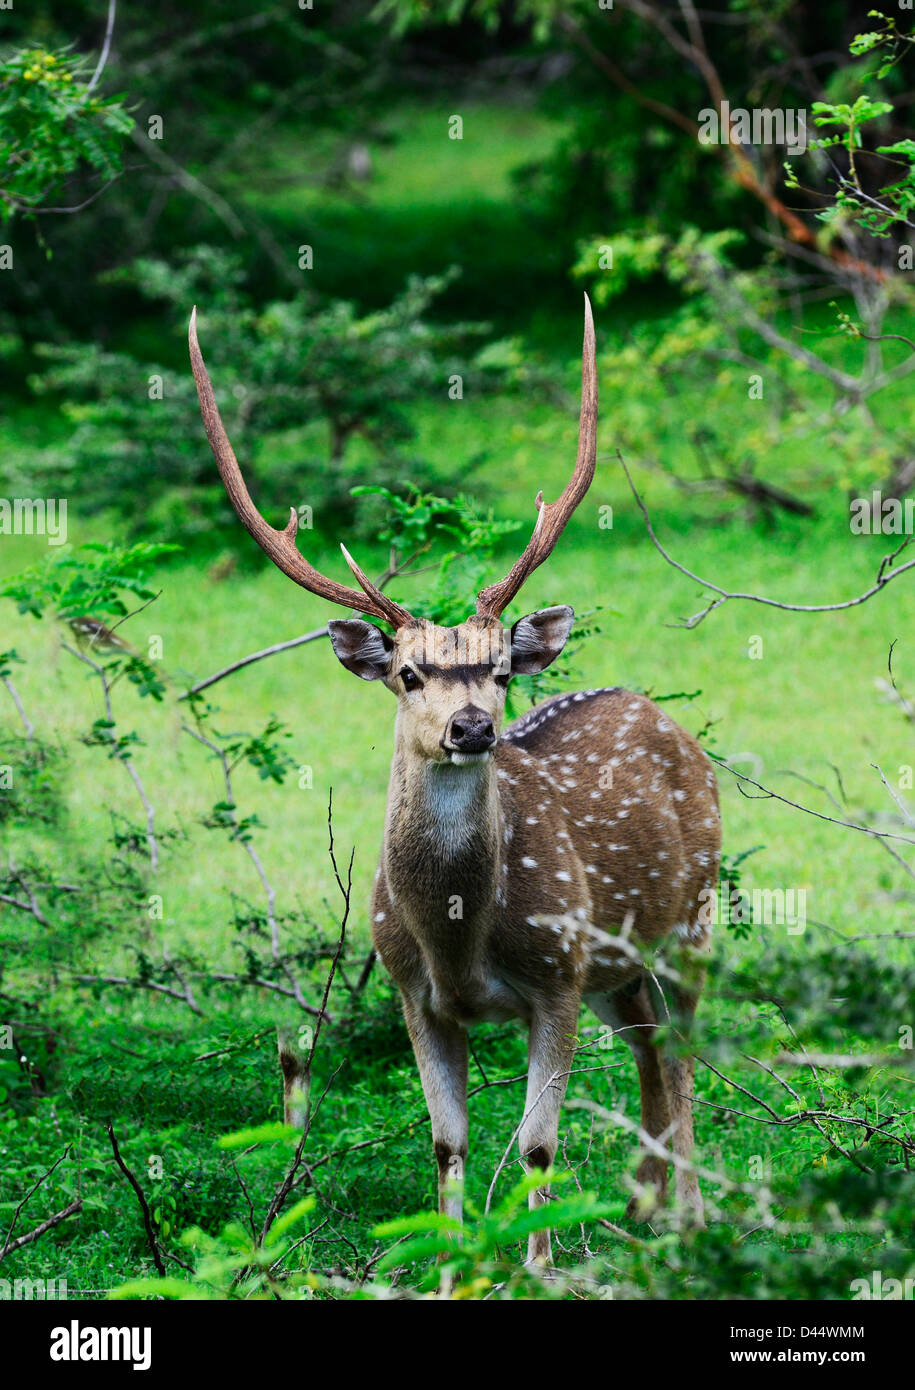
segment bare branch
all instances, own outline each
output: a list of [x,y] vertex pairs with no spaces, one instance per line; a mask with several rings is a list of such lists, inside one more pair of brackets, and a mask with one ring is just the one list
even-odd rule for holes
[[778,1065],[805,1066],[819,1066],[824,1068],[843,1069],[889,1067],[904,1068],[913,1066],[912,1058],[900,1052],[893,1054],[839,1054],[811,1053],[805,1050],[800,1053],[783,1052],[778,1054],[775,1060]]
[[108,59],[111,45],[115,21],[116,9],[116,0],[109,0],[106,29],[101,52],[95,71],[87,87],[87,95],[91,94],[99,81]]
[[879,831],[868,825],[839,819],[814,810],[781,795],[764,786],[747,775],[739,772],[727,763],[716,758],[716,766],[724,769],[737,779],[738,783],[746,783],[754,787],[761,793],[761,797],[749,799],[773,799],[812,816],[844,828],[852,829],[881,841],[891,839],[915,846],[915,839],[887,831]]
[[672,557],[655,534],[647,508],[637,489],[621,452],[617,449],[617,455],[636,502],[642,514],[650,540],[666,562],[688,578],[719,596],[690,617],[673,626],[694,629],[714,610],[730,600],[748,601],[792,612],[816,613],[837,611],[856,607],[873,597],[901,574],[915,568],[915,559],[892,568],[888,568],[910,541],[908,536],[896,549],[883,557],[874,582],[867,591],[851,599],[830,604],[808,605],[788,603],[752,593],[728,591],[700,576]]
[[177,698],[182,701],[196,695],[224,678],[249,665],[273,655],[311,642],[328,635],[328,629],[326,625],[284,642],[277,643],[253,653],[234,662],[191,686]]
[[[47,1223],[39,1227],[27,1237],[12,1241],[12,1235],[22,1211],[32,1196],[47,1180],[70,1153],[71,1147],[69,1144],[64,1151],[52,1165],[42,1173],[16,1206],[0,1255],[0,1260],[10,1251],[22,1244],[27,1243],[48,1228]],[[50,1224],[58,1224],[53,1217]],[[63,1215],[57,1219],[63,1219]]]
[[72,1200],[65,1208],[43,1222],[27,1233],[6,1244],[0,1252],[0,1259],[4,1258],[7,1254],[31,1243],[49,1230],[53,1228],[69,1217],[81,1212],[83,1203],[82,1198],[78,1197]]
[[76,974],[72,977],[76,983],[95,985],[109,985],[121,987],[143,989],[163,994],[186,1004],[196,1015],[203,1016],[203,1011],[196,1002],[189,986],[182,980],[183,989],[178,990],[156,981],[139,978],[134,979],[124,976],[106,975]]
[[175,183],[204,204],[220,219],[235,239],[245,235],[245,227],[229,204],[222,196],[206,185],[159,148],[157,141],[150,140],[139,130],[135,129],[130,133],[134,143],[154,162],[167,172]]
[[2,676],[2,681],[15,705],[25,729],[27,739],[31,740],[35,733],[35,729],[25,710],[17,690],[9,676]]
[[12,857],[9,857],[9,877],[21,887],[26,896],[26,902],[6,894],[0,894],[0,900],[22,911],[30,913],[42,926],[49,927],[50,923],[42,911],[34,893],[21,872],[16,867]]
[[[329,841],[328,851],[334,876],[343,898],[343,904],[337,948],[326,978],[320,1012],[308,1055],[304,1062],[303,1073],[306,1079],[310,1078],[312,1064],[318,1042],[330,992],[344,946],[351,905],[352,873],[355,849],[350,851],[345,884],[342,878],[336,857],[332,815],[332,787],[329,793],[327,822]],[[304,1162],[305,1147],[315,1115],[341,1067],[343,1062],[333,1072],[317,1104],[308,1114],[292,1162],[269,1207],[260,1238],[262,1244],[295,1182],[297,1175]]]
[[116,1164],[127,1178],[137,1197],[142,1213],[149,1248],[157,1271],[160,1277],[165,1277],[166,1271],[160,1251],[153,1220],[147,1200],[139,1183],[122,1158],[112,1122],[108,1120],[106,1127]]
[[[155,834],[155,816],[154,809],[147,797],[142,781],[131,758],[120,750],[116,754],[117,759],[124,767],[133,782],[146,815],[146,836],[150,859],[150,867],[155,872],[158,868],[158,846]],[[105,667],[72,647],[63,640],[60,645],[77,659],[90,667],[98,677],[102,688],[107,717],[112,730],[115,725],[111,696],[111,687]]]

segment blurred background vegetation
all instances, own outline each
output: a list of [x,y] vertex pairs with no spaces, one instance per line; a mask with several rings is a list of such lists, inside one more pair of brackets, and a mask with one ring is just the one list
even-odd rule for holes
[[[846,3],[490,3],[394,0],[321,6],[37,4],[0,11],[0,497],[67,498],[69,545],[0,534],[0,834],[0,1000],[10,1031],[0,1055],[0,1248],[78,1199],[80,1210],[3,1259],[5,1276],[58,1277],[95,1296],[163,1266],[191,1296],[383,1296],[425,1288],[429,1248],[381,1260],[405,1228],[377,1234],[379,1221],[432,1206],[434,1184],[419,1084],[391,987],[370,964],[367,900],[383,819],[391,710],[378,691],[355,687],[321,638],[254,664],[186,699],[186,692],[255,650],[320,629],[330,614],[266,564],[226,503],[201,427],[185,346],[191,304],[229,432],[263,512],[310,509],[299,542],[316,566],[339,577],[341,537],[414,609],[457,622],[479,584],[504,569],[539,488],[555,497],[574,460],[582,289],[596,304],[601,397],[600,462],[593,490],[515,612],[570,601],[581,616],[570,659],[550,679],[648,689],[720,757],[852,832],[771,799],[748,799],[722,770],[728,880],[807,891],[808,929],[722,926],[702,1021],[697,1154],[717,1175],[709,1230],[680,1240],[622,1217],[635,1140],[600,1113],[570,1108],[563,1166],[610,1205],[567,1202],[561,1279],[547,1288],[517,1271],[514,1179],[502,1174],[499,1211],[473,1228],[464,1296],[845,1297],[856,1274],[911,1274],[911,1054],[898,1051],[911,1018],[913,574],[858,607],[817,617],[732,601],[687,632],[679,624],[709,597],[654,550],[615,453],[622,450],[664,543],[692,570],[727,589],[820,606],[864,594],[905,530],[850,527],[851,498],[911,500],[915,483],[911,308],[915,203],[911,34],[904,18]],[[326,851],[329,786],[338,841],[356,851],[346,944],[313,1060],[316,1094],[333,1082],[311,1122],[298,1226],[264,1246],[263,1216],[296,1144],[272,1123],[281,1112],[272,1024],[315,1017],[342,910]],[[512,1027],[488,1025],[477,1034],[471,1196],[478,1208],[521,1110],[517,1088],[490,1084],[524,1070],[524,1041]],[[702,113],[725,99],[733,108],[807,111],[809,150],[701,143]],[[605,1073],[572,1078],[572,1099],[636,1111],[634,1067],[614,1053]],[[148,1239],[104,1127],[110,1119],[149,1199],[155,1237]],[[762,1068],[803,1047],[846,1062],[778,1076]],[[516,712],[552,687],[534,682],[512,693]],[[60,1158],[18,1218],[19,1201]]]

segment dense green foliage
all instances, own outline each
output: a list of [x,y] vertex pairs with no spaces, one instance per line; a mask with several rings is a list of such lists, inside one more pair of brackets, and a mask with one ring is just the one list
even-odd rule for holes
[[0,64],[0,220],[8,221],[16,214],[40,208],[72,173],[85,163],[99,175],[110,180],[122,171],[121,146],[133,123],[119,99],[93,96],[91,86],[80,80],[81,62],[70,55],[35,49],[18,51]]

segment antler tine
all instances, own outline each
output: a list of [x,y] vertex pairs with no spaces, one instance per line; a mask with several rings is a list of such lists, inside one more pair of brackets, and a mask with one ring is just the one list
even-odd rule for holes
[[361,587],[372,600],[383,605],[390,605],[398,610],[403,616],[398,624],[413,621],[412,617],[407,611],[392,603],[374,583],[369,579],[358,565],[343,543],[341,543],[340,548],[348,565]]
[[204,426],[221,477],[232,505],[244,526],[272,561],[292,580],[309,591],[333,602],[390,622],[396,628],[412,620],[409,612],[388,598],[374,586],[360,578],[367,593],[338,583],[321,574],[302,556],[295,543],[298,527],[298,519],[295,508],[290,508],[290,518],[282,532],[270,526],[252,502],[219,412],[213,389],[198,342],[196,326],[196,305],[189,322],[189,350]]
[[539,512],[529,544],[504,579],[482,590],[477,600],[477,614],[489,618],[498,618],[518,592],[530,574],[549,556],[572,514],[584,497],[593,479],[596,460],[596,433],[598,406],[595,335],[590,299],[585,293],[582,386],[578,454],[573,474],[557,502],[544,504],[542,491],[538,493],[535,504]]

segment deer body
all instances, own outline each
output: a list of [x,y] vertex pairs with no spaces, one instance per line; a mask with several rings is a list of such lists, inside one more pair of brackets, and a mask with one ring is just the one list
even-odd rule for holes
[[[642,1066],[643,1126],[653,1139],[672,1133],[674,1153],[688,1158],[692,1145],[691,1103],[692,1070],[676,1056],[656,1056],[650,1037],[659,1024],[639,949],[674,932],[680,954],[704,952],[709,938],[701,916],[702,893],[717,884],[720,826],[715,775],[701,747],[650,700],[612,688],[555,697],[507,728],[487,765],[411,767],[409,755],[398,743],[393,762],[384,845],[372,900],[373,937],[383,962],[399,987],[431,1114],[443,1210],[457,1214],[457,1188],[467,1154],[466,1029],[481,1020],[521,1019],[531,1029],[530,1084],[520,1147],[531,1168],[549,1168],[556,1153],[558,1120],[583,998],[602,1020],[621,1029]],[[663,1196],[667,1167],[649,1154],[639,1180]],[[678,1169],[678,1189],[691,1214],[701,1218],[701,1199],[691,1175]],[[675,1006],[688,1023],[698,986],[695,977],[690,991],[673,990]],[[530,1258],[549,1259],[548,1236],[540,1232],[531,1239]]]
[[676,929],[695,946],[706,944],[699,922],[702,893],[717,881],[719,822],[715,776],[700,746],[648,699],[623,690],[605,689],[555,697],[506,729],[492,759],[485,766],[418,768],[410,778],[403,752],[395,751],[383,852],[372,903],[373,936],[380,955],[397,983],[415,993],[417,1005],[464,1025],[486,1018],[529,1017],[537,994],[567,987],[581,996],[616,992],[640,972],[635,955],[606,939],[630,920],[626,939],[646,945]]
[[[505,628],[499,618],[532,570],[545,560],[593,477],[596,455],[597,390],[593,326],[586,302],[579,451],[572,479],[556,503],[541,503],[531,542],[503,580],[479,594],[475,614],[453,629],[416,619],[373,585],[343,550],[361,589],[346,588],[315,571],[295,547],[296,512],[282,533],[264,522],[247,491],[218,412],[191,318],[191,358],[207,433],[224,483],[241,520],[274,562],[305,589],[391,624],[394,636],[355,616],[327,624],[336,656],[351,671],[366,681],[381,681],[398,700],[383,849],[371,907],[373,937],[382,961],[397,983],[430,1114],[442,1212],[460,1218],[467,1151],[467,1028],[481,1020],[522,1019],[530,1034],[527,1094],[517,1140],[529,1170],[549,1170],[556,1154],[559,1114],[572,1063],[582,999],[630,1043],[640,1075],[642,1154],[630,1209],[641,1216],[664,1197],[672,1151],[678,1202],[689,1218],[702,1221],[702,1201],[692,1168],[693,1058],[679,1047],[699,1000],[708,935],[701,910],[705,894],[717,886],[720,828],[715,775],[700,745],[647,698],[618,689],[589,690],[550,699],[501,732],[507,684],[514,675],[540,672],[562,652],[575,616],[565,605],[537,611]],[[529,1238],[529,1260],[545,1263],[550,1259],[549,1232],[541,1229]],[[642,952],[663,940],[667,962],[652,967]],[[674,1025],[661,1045],[654,1040],[660,1023]],[[548,1200],[543,1186],[530,1193],[532,1207]]]

